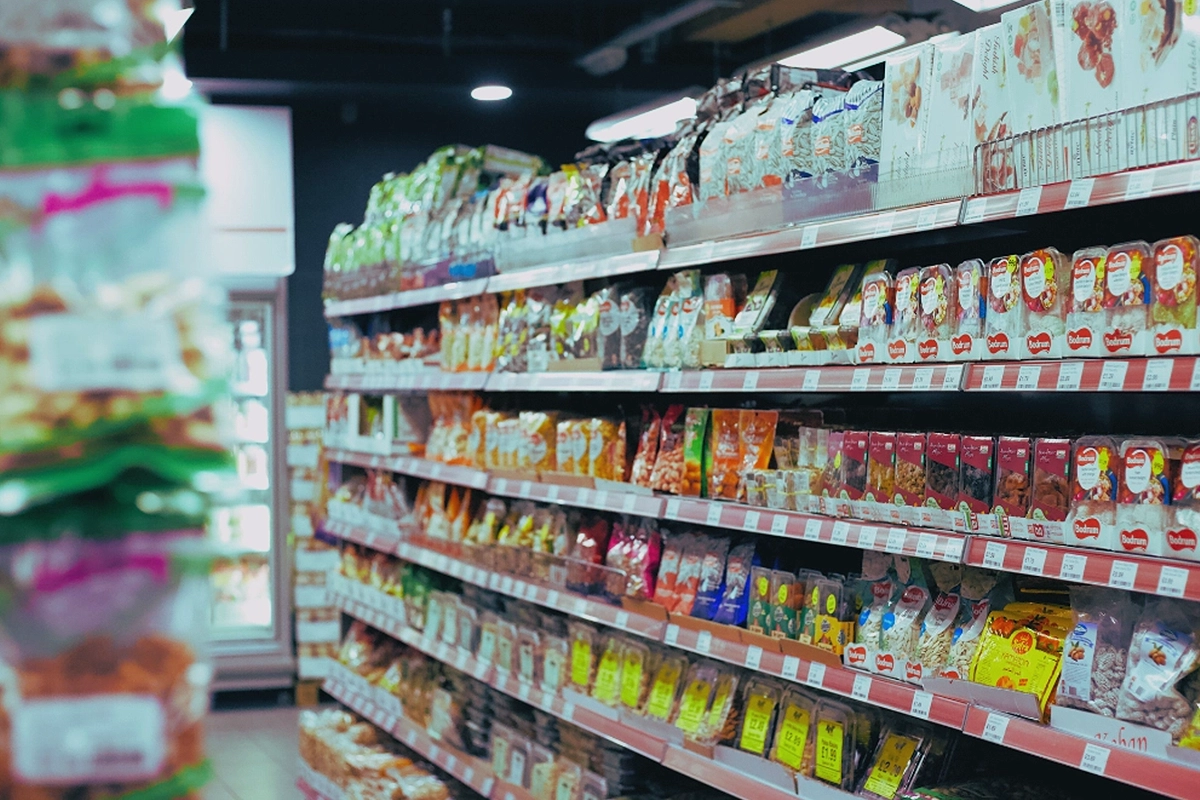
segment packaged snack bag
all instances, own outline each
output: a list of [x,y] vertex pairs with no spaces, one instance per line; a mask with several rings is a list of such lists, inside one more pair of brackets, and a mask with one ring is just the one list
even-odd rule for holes
[[1129,439],[1121,443],[1120,456],[1121,467],[1116,514],[1117,540],[1119,551],[1153,555],[1168,555],[1164,534],[1169,524],[1169,505],[1171,493],[1171,483],[1176,471],[1178,452],[1172,452],[1167,441],[1147,439]]
[[1027,310],[1025,342],[1020,354],[1020,358],[1060,358],[1065,348],[1067,298],[1070,282],[1069,261],[1053,247],[1032,251],[1021,258],[1020,267],[1023,299]]
[[876,272],[865,275],[862,285],[862,301],[860,310],[859,337],[856,359],[858,363],[875,363],[885,361],[888,341],[890,337],[894,302],[894,281],[888,272]]
[[917,359],[917,342],[920,337],[920,269],[915,267],[902,270],[896,274],[894,282],[894,314],[888,346],[888,360],[893,363],[911,363]]
[[764,758],[770,753],[777,714],[782,700],[783,690],[776,682],[752,677],[742,689],[742,717],[737,739],[737,748]]
[[878,165],[881,153],[884,88],[884,82],[860,80],[853,84],[845,96],[846,148],[846,167],[854,174],[862,174],[874,179],[875,175],[874,165]]
[[988,268],[981,259],[972,259],[960,263],[954,270],[955,288],[957,295],[953,335],[951,339],[951,353],[953,358],[961,360],[978,360],[983,357],[985,336],[984,325],[988,304]]
[[1071,289],[1067,310],[1067,323],[1068,327],[1065,356],[1103,356],[1105,352],[1103,338],[1107,328],[1107,313],[1104,307],[1107,249],[1103,247],[1088,247],[1077,251],[1072,255]]
[[925,267],[921,270],[919,282],[920,332],[917,350],[917,361],[940,361],[949,360],[951,356],[951,339],[954,335],[955,321],[958,316],[958,295],[954,281],[954,274],[948,263]]
[[606,706],[616,707],[620,699],[621,670],[624,652],[625,640],[619,636],[606,636],[600,656],[597,662],[591,696]]
[[[960,513],[964,531],[994,535],[999,533],[999,527],[992,513],[994,492],[996,443],[991,436],[963,435],[961,442],[960,472],[958,502],[957,507]],[[959,529],[957,520],[954,529]]]
[[1013,535],[1018,538],[1057,542],[1063,541],[1063,524],[1069,511],[1070,494],[1071,441],[1067,439],[1039,438],[1034,441],[1032,451],[1033,464],[1029,515],[1026,521],[1012,521]]
[[1194,353],[1200,350],[1200,338],[1197,334],[1197,276],[1200,263],[1200,240],[1192,236],[1180,236],[1162,240],[1154,244],[1152,274],[1153,301],[1150,307],[1150,314],[1153,331],[1149,352],[1160,355],[1180,353]]
[[689,667],[687,659],[681,655],[669,654],[664,656],[654,673],[649,693],[643,708],[643,714],[665,723],[671,721],[675,715],[679,696],[685,685],[685,677]]
[[880,639],[880,652],[876,659],[875,670],[879,673],[902,679],[914,679],[920,677],[911,675],[908,666],[910,662],[916,663],[920,640],[921,626],[931,606],[930,591],[916,584],[906,587],[891,610],[884,614]]
[[900,522],[899,509],[895,507],[893,500],[895,488],[897,434],[893,432],[871,431],[868,435],[868,452],[866,490],[862,507],[867,519],[873,521],[889,521]]
[[1200,655],[1195,611],[1188,602],[1150,596],[1134,629],[1124,678],[1116,708],[1116,718],[1167,731],[1176,740],[1186,731],[1192,714],[1192,706],[1179,690],[1178,683],[1195,669]]
[[675,588],[675,603],[669,610],[675,613],[690,615],[695,603],[699,587],[702,563],[709,548],[708,536],[696,534],[684,541]]
[[856,744],[855,711],[848,705],[830,699],[822,699],[817,708],[814,738],[814,765],[812,777],[847,791],[853,790],[855,775],[854,767]]
[[925,504],[926,484],[926,435],[922,433],[901,432],[897,434],[896,453],[895,495],[893,501],[901,507],[902,520],[908,522],[914,522],[918,519],[914,510]]
[[[639,436],[639,443],[631,469],[630,482],[636,485],[647,487],[652,487],[652,472],[656,462],[661,432],[661,419],[656,409],[650,406],[644,406],[642,410],[642,423]],[[558,471],[566,471],[560,466]]]
[[706,496],[708,483],[706,469],[707,461],[706,446],[708,439],[708,430],[711,417],[711,410],[706,408],[690,408],[686,410],[684,438],[684,471],[680,494],[684,496],[697,497]]
[[1200,559],[1200,547],[1196,541],[1200,532],[1200,443],[1193,440],[1186,443],[1182,452],[1179,468],[1174,480],[1171,506],[1168,512],[1168,522],[1165,554],[1176,558]]
[[673,275],[667,282],[655,303],[647,332],[647,337],[642,356],[642,367],[648,369],[662,369],[665,365],[665,347],[670,325],[670,313],[675,293],[675,280]]
[[620,353],[620,369],[638,369],[642,367],[644,351],[647,345],[649,329],[653,312],[650,303],[651,296],[648,289],[641,287],[622,292],[619,299]]
[[996,462],[996,482],[993,496],[994,512],[998,519],[1002,536],[1012,536],[1012,520],[1027,517],[1030,509],[1031,489],[1031,465],[1033,448],[1031,440],[1024,437],[999,437],[997,441]]
[[700,568],[695,600],[691,610],[691,616],[704,619],[712,619],[719,603],[730,545],[730,540],[726,537],[704,537],[702,541],[704,549],[700,562]]
[[690,738],[699,738],[712,702],[717,683],[721,675],[721,669],[712,662],[702,661],[689,665],[678,705],[672,719],[673,724],[680,729]]
[[1039,706],[1044,713],[1057,684],[1061,669],[1064,642],[1070,633],[1072,625],[1069,609],[1047,607],[1034,610],[1010,603],[1004,610],[990,613],[971,667],[971,680],[985,685],[1031,693],[1038,698]]
[[805,594],[803,584],[798,583],[796,575],[787,571],[775,570],[771,572],[771,586],[770,591],[771,605],[770,614],[772,626],[768,632],[773,638],[797,639],[800,631],[800,608]]
[[1119,590],[1090,586],[1070,586],[1073,628],[1065,646],[1065,658],[1056,700],[1057,705],[1090,711],[1110,717],[1114,716],[1126,670],[1133,627],[1137,617],[1137,610],[1129,593]]
[[1008,360],[1016,359],[1023,348],[1019,346],[1025,334],[1025,322],[1026,306],[1022,299],[1021,259],[1016,254],[992,259],[988,265],[988,306],[985,320],[986,352],[985,359]]
[[1113,549],[1116,543],[1115,535],[1119,465],[1119,453],[1116,442],[1109,437],[1094,436],[1077,439],[1073,446],[1071,506],[1064,534],[1065,541],[1070,544],[1108,549]]
[[1147,342],[1150,319],[1149,311],[1153,298],[1150,278],[1153,268],[1153,255],[1149,244],[1143,241],[1135,241],[1111,247],[1107,253],[1104,288],[1104,305],[1107,315],[1107,324],[1102,339],[1105,356],[1144,355],[1147,351]]
[[934,745],[932,731],[926,727],[910,723],[892,723],[881,733],[874,753],[866,768],[857,791],[858,796],[874,800],[893,800],[912,788]]
[[589,625],[571,620],[568,624],[569,635],[568,640],[569,651],[568,660],[568,678],[566,686],[582,694],[589,694],[593,683],[597,659],[597,654],[600,644],[596,629]]
[[770,759],[784,765],[797,774],[807,776],[811,775],[814,757],[814,747],[818,705],[818,699],[801,688],[789,687],[784,693],[780,704]]
[[619,698],[621,707],[635,713],[641,713],[651,685],[651,679],[657,666],[657,657],[645,644],[636,641],[626,640],[623,645]]
[[755,543],[751,541],[738,544],[732,548],[726,561],[725,576],[721,592],[721,598],[714,618],[715,622],[741,627],[746,623],[750,592],[750,574],[755,561]]
[[684,463],[684,441],[686,429],[686,411],[684,405],[674,404],[666,409],[662,418],[660,439],[649,484],[655,490],[672,494],[681,494],[685,470]]
[[[961,446],[961,438],[958,434],[929,433],[927,437],[926,482],[925,488],[926,506],[949,511],[956,508],[960,489],[960,474],[959,453]],[[934,524],[944,521],[935,516],[921,519]]]
[[869,435],[867,431],[855,431],[845,431],[842,440],[840,482],[838,489],[838,496],[852,502],[851,509],[857,511],[857,505],[865,495],[867,484]]
[[711,499],[737,500],[740,481],[740,472],[742,452],[742,433],[740,425],[740,411],[736,409],[714,409],[711,415],[711,428],[709,436],[707,480],[708,486],[707,496]]

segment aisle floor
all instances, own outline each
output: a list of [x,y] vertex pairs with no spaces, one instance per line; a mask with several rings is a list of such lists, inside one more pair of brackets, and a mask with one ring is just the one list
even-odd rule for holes
[[215,777],[206,791],[205,800],[297,800],[301,795],[296,787],[298,752],[298,718],[300,708],[271,708],[212,711],[208,722],[208,750],[215,769]]

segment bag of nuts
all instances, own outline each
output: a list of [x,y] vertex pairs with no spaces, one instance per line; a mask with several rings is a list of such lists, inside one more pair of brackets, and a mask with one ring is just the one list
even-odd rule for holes
[[1117,718],[1167,731],[1177,739],[1185,732],[1192,715],[1192,704],[1175,686],[1197,667],[1200,656],[1200,644],[1197,640],[1197,615],[1190,603],[1155,597],[1148,600],[1133,632],[1126,671],[1116,709]]
[[1093,586],[1071,586],[1070,594],[1074,625],[1065,647],[1063,664],[1056,705],[1090,711],[1111,717],[1116,713],[1118,699],[1126,671],[1129,644],[1137,610],[1128,592]]

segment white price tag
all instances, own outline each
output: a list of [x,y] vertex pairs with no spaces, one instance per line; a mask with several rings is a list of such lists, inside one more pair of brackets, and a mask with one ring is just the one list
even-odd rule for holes
[[956,365],[949,365],[945,367],[942,384],[942,390],[947,391],[958,390],[961,386],[962,376],[964,369],[964,365],[958,364]]
[[912,715],[922,719],[928,720],[930,713],[933,697],[931,693],[923,691],[915,691],[911,702],[910,711]]
[[744,374],[742,388],[743,392],[751,392],[756,390],[758,385],[759,373],[756,371],[749,371]]
[[1059,372],[1056,384],[1056,391],[1079,391],[1083,370],[1083,362],[1063,362],[1059,368]]
[[1147,392],[1154,391],[1168,391],[1173,370],[1174,361],[1170,359],[1151,359],[1146,362],[1145,372],[1142,386],[1142,390]]
[[854,370],[851,381],[850,387],[850,391],[855,392],[862,392],[867,390],[871,371],[869,368],[859,368]]
[[1019,367],[1016,387],[1018,391],[1036,391],[1039,385],[1041,370],[1041,365],[1023,365]]
[[471,783],[474,777],[474,769],[468,766],[464,770],[462,774],[462,779],[464,783],[469,784]]
[[75,313],[37,314],[28,323],[29,370],[34,384],[43,391],[82,392],[97,390],[120,390],[132,392],[149,392],[170,389],[171,376],[188,373],[178,357],[181,351],[178,330],[169,318],[139,312],[126,315],[110,313],[79,314]]
[[1193,168],[1188,188],[1188,192],[1195,192],[1200,191],[1200,164],[1196,164]]
[[785,656],[783,662],[781,673],[782,677],[789,680],[796,680],[800,663],[799,659],[793,656]]
[[721,522],[722,510],[720,503],[709,501],[706,517],[706,524],[712,526],[719,526]]
[[806,521],[803,536],[804,540],[813,541],[819,540],[823,523],[817,519],[810,519]]
[[711,631],[703,630],[698,633],[696,645],[696,649],[700,652],[706,654],[711,651],[712,636]]
[[633,513],[636,507],[638,498],[637,495],[631,494],[626,494],[622,500],[622,511],[625,513]]
[[898,368],[889,368],[884,370],[881,387],[885,391],[894,391],[899,389],[902,370]]
[[532,487],[532,483],[529,481],[523,481],[519,484],[518,491],[518,496],[524,499],[528,499],[530,495]]
[[902,553],[907,539],[908,533],[907,529],[897,528],[890,528],[888,532],[888,537],[884,548],[885,552],[896,554]]
[[664,385],[664,389],[668,391],[679,391],[682,386],[682,374],[678,372],[672,372],[665,375]]
[[877,217],[874,229],[874,233],[875,237],[886,237],[892,234],[894,228],[896,212],[892,211],[881,214]]
[[1125,197],[1125,201],[1140,199],[1148,197],[1153,193],[1155,179],[1155,175],[1154,171],[1145,170],[1132,173],[1128,176]]
[[506,576],[501,577],[500,584],[500,592],[506,594],[513,594],[514,580],[511,576]]
[[839,520],[833,524],[830,542],[834,544],[839,545],[843,545],[847,544],[850,530],[850,526],[848,522]]
[[553,503],[559,500],[559,486],[554,484],[548,485],[546,501]]
[[760,521],[761,515],[759,511],[755,510],[746,511],[742,527],[746,530],[756,531]]
[[787,515],[781,514],[776,514],[772,520],[771,531],[772,535],[781,536],[786,535],[789,519]]
[[453,772],[457,764],[457,758],[451,754],[447,754],[445,762],[445,770]]
[[1005,558],[1007,550],[1005,543],[996,541],[990,541],[986,543],[983,561],[983,566],[990,569],[1003,570]]
[[855,699],[862,701],[868,701],[871,687],[873,681],[869,676],[863,675],[856,675],[853,684],[851,696]]
[[531,684],[524,682],[519,682],[518,697],[523,701],[528,702],[531,694]]
[[573,720],[573,716],[575,711],[575,704],[570,702],[564,702],[562,713],[563,718],[569,721]]
[[801,236],[800,249],[810,249],[816,247],[818,238],[819,225],[808,225],[804,227]]
[[1094,184],[1094,178],[1080,178],[1072,180],[1069,189],[1064,208],[1067,209],[1082,208],[1087,206],[1090,200]]
[[1080,763],[1080,769],[1084,771],[1098,775],[1104,775],[1108,758],[1111,751],[1107,748],[1091,743],[1086,743]]
[[936,534],[930,533],[921,533],[918,537],[916,549],[916,555],[921,558],[933,558],[935,553],[938,538]]
[[1193,372],[1189,387],[1190,391],[1200,391],[1200,359],[1197,359],[1193,368]]
[[962,220],[963,224],[974,224],[982,222],[986,214],[987,202],[987,197],[968,199],[963,212]]
[[939,208],[935,205],[928,205],[922,207],[919,211],[916,226],[916,231],[923,231],[932,229],[936,226]]
[[1131,562],[1120,560],[1113,560],[1111,568],[1108,582],[1110,586],[1122,589],[1133,589],[1137,574],[1138,566],[1137,562]]
[[666,505],[665,517],[668,519],[678,519],[680,513],[681,503],[680,499],[669,499]]
[[573,612],[575,616],[585,616],[588,611],[588,601],[583,598],[574,598],[573,603]]
[[713,371],[701,371],[699,379],[699,391],[707,391],[712,389],[713,383]]
[[932,381],[934,370],[932,367],[924,367],[915,369],[913,376],[912,390],[917,391],[930,391],[932,387]]
[[1124,388],[1128,362],[1122,361],[1109,361],[1104,364],[1101,375],[1099,386],[1099,391],[1122,391]]
[[667,627],[665,637],[665,642],[669,645],[673,646],[677,645],[680,629],[678,625],[674,624],[669,624]]
[[1009,721],[1009,717],[1002,714],[994,713],[989,713],[987,717],[983,731],[983,738],[994,743],[1003,743]]
[[1157,586],[1156,593],[1160,595],[1174,597],[1184,597],[1186,590],[1189,572],[1183,568],[1167,566],[1162,566]]
[[558,591],[554,590],[548,590],[546,601],[547,606],[557,608],[559,603],[560,596]]
[[989,365],[984,367],[980,386],[981,390],[988,391],[995,391],[1001,389],[1005,369],[1005,365]]
[[1042,193],[1042,186],[1028,187],[1021,190],[1018,196],[1016,211],[1016,217],[1028,216],[1037,214]]
[[630,613],[623,610],[618,612],[617,613],[615,619],[615,627],[622,629],[627,629],[629,625]]
[[746,668],[753,670],[758,670],[760,666],[763,652],[762,648],[756,645],[749,645],[746,654],[744,664]]
[[805,683],[814,688],[823,688],[823,686],[826,669],[825,664],[818,662],[810,662],[807,673]]
[[809,369],[805,372],[802,382],[802,391],[809,392],[818,390],[821,376],[821,371]]
[[1047,556],[1047,551],[1043,549],[1030,547],[1025,549],[1023,554],[1021,572],[1027,574],[1040,576],[1044,574],[1044,569]]
[[865,526],[859,530],[857,545],[860,549],[875,549],[878,535],[878,528],[871,526]]
[[418,737],[417,733],[415,729],[409,729],[406,734],[405,739],[407,745],[411,747],[416,743]]
[[1060,570],[1059,577],[1064,580],[1076,582],[1083,582],[1087,561],[1087,556],[1074,554],[1064,554]]

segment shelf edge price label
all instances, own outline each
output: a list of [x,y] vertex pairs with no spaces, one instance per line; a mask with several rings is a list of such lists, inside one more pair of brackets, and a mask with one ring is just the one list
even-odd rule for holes
[[638,496],[633,494],[627,494],[622,500],[622,510],[626,513],[633,513],[636,507]]
[[818,238],[819,225],[813,224],[804,226],[801,236],[800,249],[810,249],[816,247]]
[[1044,568],[1047,556],[1047,551],[1041,548],[1031,547],[1027,547],[1023,554],[1021,572],[1025,574],[1040,576],[1044,574]]
[[[817,390],[819,386],[821,375],[821,371],[814,369],[810,369],[805,371],[802,383],[802,390],[808,392]],[[1197,365],[1200,366],[1200,361]]]
[[713,371],[705,370],[700,374],[698,387],[700,391],[707,391],[712,389],[714,377]]
[[1083,362],[1073,361],[1075,362],[1063,362],[1060,366],[1055,388],[1056,391],[1079,391],[1083,370]]
[[1080,769],[1084,771],[1103,776],[1105,774],[1107,762],[1111,751],[1107,748],[1091,743],[1086,743],[1080,763]]
[[850,391],[855,392],[863,392],[867,390],[871,371],[870,368],[858,368],[854,369],[850,385]]
[[891,528],[888,533],[888,537],[884,548],[885,552],[896,554],[902,553],[907,539],[908,533],[907,529],[897,528]]
[[1170,387],[1170,382],[1172,375],[1174,362],[1170,359],[1150,359],[1145,362],[1145,371],[1141,390],[1147,392],[1156,391],[1168,391]]
[[849,523],[843,520],[839,520],[833,524],[830,542],[834,544],[841,545],[846,545],[848,541],[850,531],[850,527]]
[[622,629],[627,629],[629,625],[630,615],[628,611],[623,610],[618,612],[617,613],[615,619],[615,627]]
[[942,391],[951,391],[960,389],[964,369],[964,365],[959,364],[947,365],[944,369],[942,384]]
[[933,697],[931,693],[924,691],[918,690],[914,692],[910,708],[911,715],[925,720],[929,720]]
[[916,230],[921,231],[930,230],[936,227],[939,209],[937,205],[928,205],[921,208],[918,214],[916,225]]
[[1104,363],[1101,375],[1099,386],[1099,391],[1121,391],[1124,387],[1126,374],[1128,367],[1128,363],[1124,361],[1109,361]]
[[553,503],[559,501],[559,486],[554,484],[550,484],[547,490],[546,501]]
[[678,625],[672,623],[667,626],[665,637],[665,642],[669,645],[673,646],[677,645],[680,629]]
[[1148,170],[1142,170],[1128,174],[1126,189],[1124,197],[1126,201],[1147,198],[1153,193],[1155,180],[1155,172]]
[[494,489],[495,493],[503,495],[507,493],[508,489],[508,480],[503,478],[498,478],[495,482],[495,487]]
[[937,535],[932,533],[919,533],[916,549],[916,555],[921,558],[933,558],[935,552],[937,541]]
[[990,569],[1003,570],[1007,547],[1004,542],[990,541],[986,543],[983,559],[983,566]]
[[806,520],[803,538],[808,541],[815,541],[820,539],[822,524],[821,520],[813,519]]
[[1111,566],[1108,584],[1114,588],[1127,589],[1133,589],[1136,580],[1138,569],[1138,564],[1134,562],[1119,560],[1114,560]]
[[983,372],[981,380],[980,389],[984,391],[995,391],[1001,389],[1006,365],[998,364],[984,366]]
[[706,630],[703,630],[698,633],[696,644],[696,650],[702,653],[707,654],[711,651],[712,635],[710,631]]
[[857,546],[862,549],[875,549],[878,535],[878,529],[873,526],[865,526],[859,529]]
[[1089,204],[1095,182],[1095,178],[1078,178],[1071,181],[1064,207],[1066,209],[1084,208]]
[[667,501],[665,516],[669,519],[676,519],[679,517],[681,505],[681,501],[677,499],[672,499]]
[[881,388],[885,391],[893,391],[899,389],[902,372],[901,368],[886,368],[883,373]]
[[1036,391],[1039,385],[1041,370],[1041,365],[1023,365],[1019,367],[1016,388],[1020,391]]
[[[805,681],[808,686],[815,688],[823,688],[826,669],[825,664],[818,662],[810,662]],[[795,679],[795,673],[791,678]]]
[[962,220],[963,224],[973,224],[981,222],[986,217],[987,201],[986,197],[968,199],[964,207]]
[[1068,554],[1063,555],[1062,563],[1060,569],[1059,577],[1064,580],[1076,582],[1083,582],[1087,561],[1087,556],[1078,554]]
[[679,372],[671,372],[666,375],[664,383],[664,389],[668,391],[680,391],[682,384],[682,374]]
[[756,645],[749,645],[746,654],[744,662],[745,667],[752,670],[758,670],[761,664],[761,659],[763,652],[762,648]]
[[759,373],[756,371],[747,371],[743,378],[742,391],[747,392],[751,392],[756,390],[758,385]]
[[789,519],[787,515],[783,514],[777,514],[772,518],[771,532],[773,535],[780,536],[786,535]]
[[1042,186],[1027,187],[1020,190],[1018,196],[1015,216],[1019,217],[1035,215],[1038,211],[1042,194]]
[[1160,595],[1180,598],[1185,596],[1189,574],[1187,569],[1169,566],[1162,566],[1160,573],[1156,593]]
[[982,735],[985,740],[1000,744],[1003,743],[1010,718],[1000,713],[988,712]]
[[877,218],[874,227],[874,237],[886,237],[891,235],[894,229],[896,212],[892,211],[881,214]]
[[873,681],[869,676],[860,674],[855,676],[851,694],[852,698],[865,702],[869,700],[870,691]]
[[788,655],[784,657],[783,665],[781,671],[782,677],[789,680],[795,681],[797,677],[800,663],[800,661],[797,657]]
[[746,511],[742,527],[747,530],[752,530],[756,531],[760,522],[761,514],[758,510],[749,510]]
[[722,512],[722,507],[716,502],[709,501],[706,518],[706,524],[712,526],[719,526],[721,522]]
[[913,376],[912,390],[917,391],[930,391],[932,387],[932,380],[934,371],[932,367],[923,367],[915,369]]

